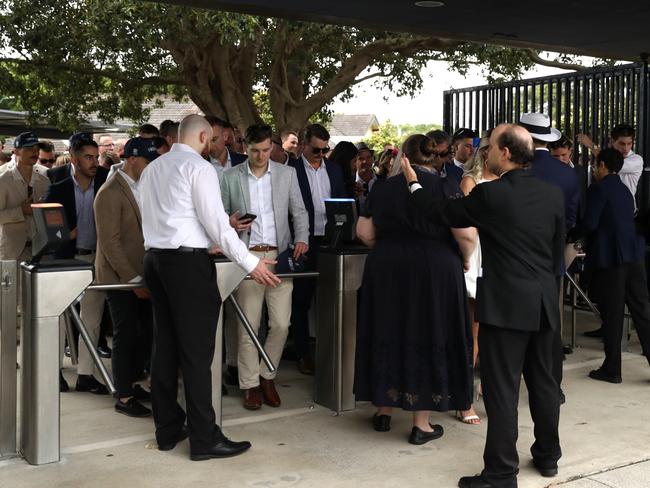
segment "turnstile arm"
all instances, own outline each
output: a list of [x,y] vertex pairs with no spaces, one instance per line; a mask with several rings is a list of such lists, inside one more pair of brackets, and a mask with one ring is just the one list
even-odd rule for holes
[[93,343],[87,330],[74,304],[67,308],[69,312],[93,360],[104,380],[106,385],[110,391],[112,395],[116,395],[116,389],[108,372],[97,352],[96,347]]
[[227,299],[232,305],[244,328],[253,342],[270,372],[275,373],[276,369],[268,355],[259,341],[259,340],[251,325],[233,294],[230,294]]

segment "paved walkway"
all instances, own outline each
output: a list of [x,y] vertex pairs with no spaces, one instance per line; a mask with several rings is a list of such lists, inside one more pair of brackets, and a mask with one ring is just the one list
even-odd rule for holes
[[[293,363],[282,363],[279,379],[279,390],[284,403],[281,409],[264,408],[256,412],[242,410],[240,393],[234,389],[224,402],[224,429],[231,438],[252,440],[253,447],[249,453],[236,458],[196,463],[188,460],[188,442],[180,443],[175,450],[163,453],[154,448],[152,419],[131,419],[115,413],[110,398],[72,392],[62,395],[62,463],[38,467],[30,466],[18,458],[0,462],[0,487],[91,488],[101,487],[174,488],[190,486],[194,488],[282,488],[286,487],[333,488],[343,487],[368,488],[455,487],[459,477],[481,471],[487,419],[479,426],[463,425],[449,413],[432,414],[432,421],[443,425],[446,432],[444,438],[422,446],[412,446],[406,442],[410,429],[410,416],[401,412],[394,415],[392,431],[378,434],[370,427],[371,405],[360,404],[357,409],[337,417],[330,411],[312,403],[312,378],[298,374]],[[650,488],[650,369],[633,336],[630,352],[624,355],[623,384],[617,386],[587,379],[587,373],[602,362],[602,347],[598,340],[579,337],[580,348],[566,360],[564,390],[568,399],[561,413],[561,438],[563,451],[559,477],[552,479],[541,478],[531,466],[529,447],[532,443],[532,423],[528,412],[526,390],[522,387],[519,424],[520,488],[540,488],[551,486],[574,488]],[[75,377],[70,367],[64,373],[70,382]],[[479,401],[477,408],[479,415],[484,416],[484,405]]]

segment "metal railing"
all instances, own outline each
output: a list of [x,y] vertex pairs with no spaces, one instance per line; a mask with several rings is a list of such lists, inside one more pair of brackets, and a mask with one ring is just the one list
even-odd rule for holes
[[[607,144],[611,128],[618,123],[627,123],[635,126],[637,134],[635,151],[640,154],[648,166],[650,157],[650,79],[647,62],[642,62],[549,76],[445,91],[443,97],[443,128],[450,134],[459,128],[466,127],[482,132],[504,122],[517,123],[522,113],[531,112],[542,112],[548,114],[554,126],[573,139],[577,133],[590,134],[597,144]],[[650,174],[644,172],[639,202],[644,209],[650,206]],[[575,144],[573,162],[585,162],[589,155]]]

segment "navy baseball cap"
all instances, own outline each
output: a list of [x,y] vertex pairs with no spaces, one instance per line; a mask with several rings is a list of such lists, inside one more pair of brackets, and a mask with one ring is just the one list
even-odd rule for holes
[[146,159],[150,162],[157,158],[159,155],[156,148],[154,139],[150,138],[135,137],[127,141],[124,147],[123,159],[131,157],[142,157]]
[[34,132],[28,131],[30,132],[24,132],[18,135],[14,140],[13,144],[15,149],[27,147],[39,146],[40,143],[38,138]]

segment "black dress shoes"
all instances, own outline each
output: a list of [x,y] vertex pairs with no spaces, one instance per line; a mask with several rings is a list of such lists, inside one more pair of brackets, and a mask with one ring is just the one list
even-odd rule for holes
[[391,416],[387,415],[381,415],[375,414],[372,419],[372,423],[375,431],[382,432],[386,432],[390,431]]
[[598,368],[600,369],[590,371],[589,377],[596,380],[603,381],[611,383],[618,384],[622,383],[622,379],[620,375],[612,375],[606,372],[602,368]]
[[112,351],[110,347],[106,346],[97,346],[97,351],[100,357],[104,359],[110,359],[112,356]]
[[557,476],[558,472],[558,470],[557,465],[552,467],[546,467],[541,464],[537,463],[534,459],[533,464],[536,469],[540,474],[541,476],[546,477],[553,477]]
[[415,445],[421,445],[433,440],[440,438],[443,434],[444,430],[442,426],[435,424],[430,424],[433,430],[432,432],[426,432],[422,430],[415,426],[413,428],[410,436],[408,442]]
[[236,442],[228,439],[224,436],[221,440],[208,449],[200,451],[192,451],[189,458],[194,461],[200,461],[218,458],[226,458],[236,456],[241,454],[248,450],[251,446],[251,442],[245,441]]
[[187,426],[183,425],[179,433],[177,434],[175,439],[169,442],[162,443],[158,442],[158,449],[161,451],[168,451],[174,449],[177,443],[183,441],[188,437],[188,433]]
[[460,478],[458,485],[459,488],[494,488],[494,486],[481,478],[480,474],[475,476],[469,476]]
[[103,395],[108,394],[108,390],[106,386],[99,382],[94,376],[90,375],[78,375],[76,384],[75,389],[78,392],[89,392],[94,394]]
[[118,399],[115,404],[115,410],[119,413],[132,417],[147,417],[152,415],[152,411],[148,408],[141,404],[134,396],[129,399],[125,403]]

